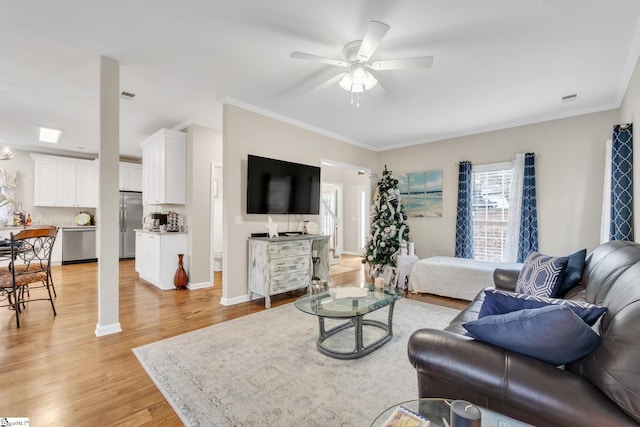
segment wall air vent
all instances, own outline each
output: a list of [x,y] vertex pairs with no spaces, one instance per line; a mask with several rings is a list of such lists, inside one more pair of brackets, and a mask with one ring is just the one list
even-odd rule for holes
[[125,91],[122,91],[120,95],[121,98],[130,100],[134,98],[136,95],[133,93]]
[[574,101],[577,99],[578,95],[576,94],[570,94],[572,95],[568,95],[564,96],[561,98],[563,103],[565,102],[569,102]]

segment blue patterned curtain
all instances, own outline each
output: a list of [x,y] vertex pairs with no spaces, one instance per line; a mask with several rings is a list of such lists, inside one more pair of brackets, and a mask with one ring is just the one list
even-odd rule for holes
[[633,154],[632,124],[626,124],[624,125],[615,125],[613,130],[612,145],[611,178],[611,219],[609,233],[610,240],[625,240],[634,241],[633,222]]
[[473,258],[474,254],[473,249],[472,205],[472,167],[471,162],[466,161],[459,164],[459,173],[458,196],[457,211],[456,234],[456,241],[455,256],[461,258]]
[[522,195],[522,201],[520,221],[520,232],[518,244],[517,258],[517,262],[523,262],[531,251],[538,251],[538,228],[537,215],[536,192],[535,169],[535,153],[526,153],[524,161],[524,171]]

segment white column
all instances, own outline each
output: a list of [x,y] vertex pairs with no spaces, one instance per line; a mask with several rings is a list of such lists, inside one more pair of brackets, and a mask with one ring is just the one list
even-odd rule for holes
[[100,144],[99,153],[98,226],[99,257],[98,272],[98,321],[95,332],[98,337],[123,331],[119,322],[119,235],[118,208],[119,144],[119,65],[118,61],[105,57],[100,57]]

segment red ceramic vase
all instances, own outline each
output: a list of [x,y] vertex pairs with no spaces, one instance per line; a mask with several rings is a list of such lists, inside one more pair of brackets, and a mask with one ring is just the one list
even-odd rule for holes
[[178,267],[174,277],[174,284],[176,288],[180,290],[182,289],[186,289],[188,283],[188,279],[187,274],[183,267],[183,258],[184,254],[178,254]]

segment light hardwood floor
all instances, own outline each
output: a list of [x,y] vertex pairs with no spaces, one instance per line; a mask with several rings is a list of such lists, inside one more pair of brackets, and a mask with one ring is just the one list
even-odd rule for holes
[[[4,343],[0,359],[0,417],[29,417],[32,426],[134,426],[181,425],[180,421],[138,362],[131,349],[149,343],[264,310],[264,300],[224,307],[219,302],[221,295],[221,275],[216,273],[214,288],[191,291],[161,291],[137,277],[133,261],[120,261],[120,321],[124,332],[99,338],[94,333],[97,320],[97,263],[53,267],[53,277],[58,295],[55,302],[58,315],[54,318],[48,301],[32,302],[21,316],[21,329],[16,329],[14,312],[0,307],[0,335]],[[365,273],[359,257],[345,256],[343,263],[357,270],[331,276],[332,285],[340,285],[365,281]],[[467,302],[433,296],[409,294],[405,297],[461,309]],[[273,306],[289,303],[305,292],[297,291],[272,298]]]

